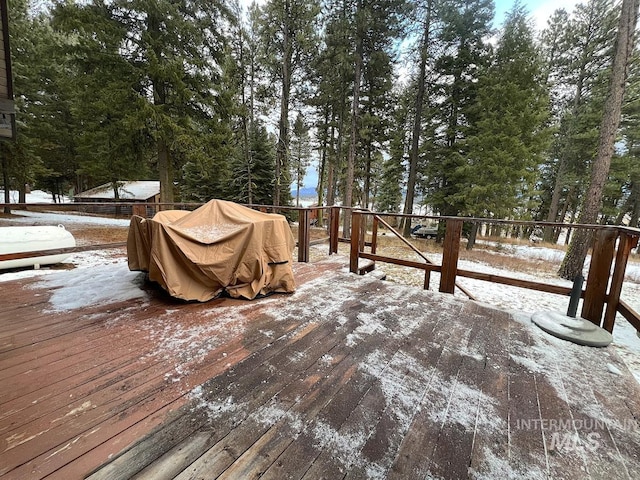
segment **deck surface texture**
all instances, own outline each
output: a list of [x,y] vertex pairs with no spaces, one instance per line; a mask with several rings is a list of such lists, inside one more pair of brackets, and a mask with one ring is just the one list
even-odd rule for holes
[[177,302],[151,286],[135,282],[129,288],[144,290],[136,299],[66,309],[54,308],[53,296],[61,294],[74,271],[58,272],[56,284],[45,278],[0,283],[0,479],[208,479],[475,478],[640,479],[640,388],[613,350],[580,347],[548,336],[531,324],[527,315],[519,316],[454,297],[352,275],[344,271],[345,259],[333,259],[312,264],[295,264],[297,293],[249,301],[221,299],[202,304]]

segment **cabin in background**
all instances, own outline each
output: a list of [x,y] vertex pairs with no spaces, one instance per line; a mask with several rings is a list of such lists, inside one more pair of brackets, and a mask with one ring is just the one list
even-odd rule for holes
[[[87,212],[94,213],[116,214],[129,215],[136,214],[142,216],[152,216],[157,210],[156,205],[160,200],[160,181],[123,181],[118,183],[118,197],[116,200],[113,185],[108,183],[80,193],[74,196],[74,202],[81,203],[100,203],[101,205],[91,206],[86,206],[83,210]],[[119,203],[117,202],[140,203],[140,209],[136,206],[113,206],[113,207],[102,205],[107,202]],[[149,205],[141,205],[144,204],[152,204],[151,208],[151,212],[148,211]]]

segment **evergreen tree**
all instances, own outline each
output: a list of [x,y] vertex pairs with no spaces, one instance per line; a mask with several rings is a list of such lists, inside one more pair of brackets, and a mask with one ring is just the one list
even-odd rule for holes
[[[179,166],[172,147],[180,137],[197,133],[196,123],[218,115],[219,111],[214,86],[224,50],[223,22],[231,16],[222,1],[188,0],[173,1],[163,0],[145,1],[113,0],[107,3],[95,1],[96,8],[106,8],[110,21],[119,26],[126,34],[120,45],[120,53],[136,71],[143,88],[141,118],[145,119],[144,125],[155,144],[155,163],[160,181],[162,202],[172,202],[174,198],[174,169]],[[92,6],[91,2],[78,8],[88,9]]]
[[[2,173],[4,192],[4,203],[10,203],[10,189],[18,189],[20,203],[25,202],[25,184],[34,182],[36,173],[41,167],[42,163],[36,152],[36,146],[32,140],[29,129],[35,116],[34,106],[37,102],[33,88],[42,59],[39,54],[42,50],[42,46],[51,42],[50,30],[46,29],[43,18],[29,14],[31,3],[27,0],[12,1],[9,13],[9,29],[13,76],[13,86],[15,102],[17,127],[15,141],[0,141],[0,169]],[[10,213],[10,207],[5,206],[5,213]]]
[[[623,0],[618,25],[615,53],[613,59],[612,72],[608,93],[603,112],[599,136],[597,156],[592,167],[589,187],[585,195],[579,219],[580,223],[596,223],[601,209],[603,189],[608,175],[614,150],[614,146],[617,130],[619,125],[629,63],[634,47],[634,36],[640,4],[639,0]],[[583,229],[577,231],[572,239],[559,271],[560,276],[567,279],[573,279],[581,273],[590,243],[592,233]]]
[[278,80],[280,87],[279,103],[280,109],[278,124],[278,140],[276,152],[275,178],[273,199],[275,205],[288,204],[290,200],[289,136],[289,111],[291,103],[292,89],[295,85],[303,85],[301,78],[305,75],[317,42],[316,32],[314,28],[316,19],[320,12],[320,7],[316,0],[269,0],[262,9],[261,28],[262,44],[264,48],[264,61],[273,78]]
[[543,82],[541,64],[534,42],[532,29],[528,22],[527,14],[523,6],[517,3],[508,14],[491,64],[484,75],[479,79],[475,104],[471,110],[475,121],[472,135],[463,142],[464,150],[468,152],[468,160],[458,177],[466,179],[466,185],[456,194],[450,196],[456,204],[465,206],[461,213],[465,215],[498,218],[513,218],[517,210],[525,205],[532,193],[542,155],[546,148],[547,135],[544,127],[548,114],[547,110],[548,104]]
[[74,78],[77,72],[66,55],[69,39],[63,34],[53,31],[51,44],[44,44],[42,53],[47,61],[40,64],[40,90],[36,87],[36,97],[41,97],[42,103],[33,104],[36,117],[30,126],[30,135],[37,140],[37,154],[43,159],[44,167],[37,175],[37,183],[44,190],[51,192],[54,197],[83,190],[84,186],[82,180],[77,174],[79,164],[78,137],[76,133],[81,130],[81,124],[75,113],[78,103],[77,91]]
[[[621,158],[617,161],[623,166],[616,170],[621,172],[619,176],[622,184],[622,196],[619,201],[617,207],[615,224],[626,224],[626,216],[629,215],[628,226],[638,227],[640,216],[640,64],[637,51],[635,57],[631,62],[629,84],[625,94],[625,105],[622,113],[621,124],[621,134],[624,146]],[[610,197],[619,194],[609,183],[607,187]]]
[[363,158],[356,170],[362,179],[362,195],[359,203],[366,208],[370,207],[377,179],[375,172],[379,171],[382,163],[382,152],[386,150],[390,135],[391,118],[393,113],[393,72],[394,62],[393,41],[401,34],[406,10],[405,2],[392,2],[382,10],[388,13],[395,12],[395,20],[376,15],[370,21],[370,31],[363,44],[363,61],[361,115],[358,131],[358,150]]
[[275,163],[276,165],[274,146],[275,145],[274,138],[268,134],[266,128],[258,123],[256,123],[251,136],[251,156],[253,163],[252,168],[253,198],[254,204],[273,205],[273,200],[274,190],[273,186],[275,177]]
[[[232,6],[235,16],[240,20],[232,26],[230,38],[230,58],[226,62],[229,79],[226,83],[226,90],[233,93],[229,111],[235,119],[234,137],[237,148],[233,158],[233,171],[242,173],[242,178],[246,178],[247,184],[240,187],[242,202],[253,203],[253,187],[251,137],[255,118],[265,111],[259,100],[265,95],[259,93],[265,85],[264,79],[265,67],[259,62],[260,42],[258,31],[260,15],[260,10],[255,1],[249,8],[248,14],[244,15],[237,2]],[[237,191],[231,195],[238,195]]]
[[[411,136],[411,143],[406,194],[403,213],[412,215],[415,196],[421,139],[426,141],[423,125],[423,112],[425,105],[430,99],[430,89],[427,74],[433,64],[434,54],[434,47],[436,43],[436,31],[438,27],[438,9],[440,2],[433,0],[426,0],[422,2],[417,2],[416,11],[421,30],[415,54],[418,59],[418,69],[415,80],[416,86],[414,104],[414,115]],[[411,228],[411,220],[404,222],[403,236],[409,237]]]
[[[345,206],[349,207],[353,205],[353,196],[356,177],[357,150],[360,138],[361,118],[361,92],[363,76],[363,69],[371,68],[376,56],[370,53],[376,51],[385,52],[395,37],[401,31],[405,5],[402,0],[357,0],[353,11],[354,31],[354,67],[353,86],[351,98],[351,115],[349,129],[349,143],[346,170],[344,202]],[[350,216],[344,215],[343,232],[348,235],[350,231]],[[389,64],[386,58],[379,58],[381,67]]]
[[54,26],[69,40],[63,44],[63,52],[67,58],[67,64],[70,69],[69,81],[77,101],[72,113],[77,122],[83,126],[77,137],[77,149],[78,159],[76,171],[80,185],[84,188],[107,182],[113,186],[114,198],[119,199],[119,181],[149,177],[146,168],[151,142],[143,127],[144,123],[141,112],[144,107],[142,80],[135,68],[119,55],[121,43],[126,34],[121,25],[112,22],[109,11],[102,5],[90,4],[83,8],[69,3],[59,6],[54,12]]
[[[546,208],[546,221],[563,221],[568,210],[576,211],[579,199],[582,195],[586,180],[585,175],[596,151],[598,124],[601,114],[608,76],[611,54],[615,14],[610,0],[590,0],[584,4],[579,4],[571,16],[562,11],[555,13],[550,19],[548,28],[543,33],[543,49],[546,53],[548,82],[551,88],[551,96],[556,129],[549,160],[544,168],[542,191],[551,193],[542,199],[542,205]],[[546,228],[545,241],[555,241],[560,232]]]
[[443,3],[440,13],[443,25],[440,37],[443,44],[443,53],[437,57],[434,67],[440,79],[433,92],[433,96],[442,99],[433,106],[439,113],[435,151],[425,169],[428,185],[429,202],[437,213],[444,215],[460,215],[465,209],[464,199],[458,195],[460,190],[467,180],[464,176],[467,153],[460,141],[469,137],[477,121],[473,116],[478,110],[472,108],[476,101],[478,72],[487,63],[489,56],[489,47],[486,40],[491,32],[491,24],[493,17],[493,2],[489,0],[475,0],[471,1],[451,0]]
[[411,118],[408,113],[409,109],[407,105],[409,99],[409,95],[400,95],[396,105],[393,117],[393,125],[389,149],[389,156],[384,161],[381,170],[380,186],[377,195],[375,205],[375,210],[383,212],[394,213],[398,213],[402,200],[402,187],[404,182],[403,178],[405,170],[405,164],[408,158],[409,142],[409,128]]
[[307,169],[310,164],[311,152],[311,147],[309,135],[309,128],[305,123],[304,119],[301,113],[297,114],[292,130],[291,149],[290,155],[291,159],[292,178],[296,187],[296,206],[300,207],[300,190],[302,186]]
[[[343,171],[346,163],[347,127],[349,119],[349,93],[352,87],[353,75],[353,66],[352,57],[353,53],[352,5],[352,0],[336,0],[325,4],[323,47],[314,63],[314,71],[318,79],[317,94],[313,102],[319,110],[318,118],[322,119],[317,129],[318,135],[318,143],[321,147],[321,174],[319,179],[326,187],[326,205],[336,204],[336,195],[344,196],[344,180]],[[325,189],[320,184],[319,195]]]

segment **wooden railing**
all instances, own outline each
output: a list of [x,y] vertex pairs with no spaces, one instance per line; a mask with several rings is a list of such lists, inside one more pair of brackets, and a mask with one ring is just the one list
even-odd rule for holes
[[[432,270],[441,273],[439,291],[446,293],[454,293],[457,277],[464,277],[544,292],[569,296],[572,288],[474,271],[459,269],[458,264],[463,226],[464,222],[488,224],[514,225],[532,228],[550,226],[556,228],[588,229],[594,231],[595,236],[586,286],[581,295],[584,300],[581,316],[601,326],[611,332],[614,326],[616,313],[619,313],[640,331],[640,315],[620,298],[627,264],[631,251],[638,243],[640,236],[640,229],[618,226],[567,224],[544,222],[526,222],[488,219],[407,215],[390,215],[361,210],[351,210],[350,265],[351,273],[364,273],[359,266],[359,259],[366,259],[421,269],[425,271],[424,289],[429,288],[429,277]],[[427,218],[445,222],[442,263],[438,266],[412,247],[425,261],[419,262],[379,255],[376,251],[378,225],[382,223],[405,243],[409,243],[383,219],[384,216],[389,216],[420,219]],[[369,252],[365,251],[364,232],[365,219],[372,218],[372,235]],[[460,289],[466,294],[472,298],[470,292]],[[609,273],[613,264],[613,274]]]
[[[586,286],[581,295],[584,300],[581,316],[612,331],[614,326],[616,313],[620,313],[640,332],[640,314],[620,298],[627,262],[631,251],[638,243],[640,229],[617,226],[589,225],[515,221],[488,219],[374,213],[369,211],[337,206],[325,207],[296,207],[264,205],[246,205],[258,210],[296,215],[298,222],[298,262],[309,262],[310,245],[329,240],[329,255],[337,253],[340,240],[350,242],[349,268],[351,272],[362,273],[367,267],[359,267],[359,259],[367,259],[373,262],[384,262],[424,270],[424,288],[429,289],[431,272],[440,272],[439,292],[453,293],[456,287],[473,299],[472,293],[463,288],[457,281],[458,276],[549,293],[568,296],[572,288],[458,268],[463,223],[494,224],[529,228],[540,227],[587,229],[595,231],[595,238]],[[383,217],[418,219],[428,219],[445,223],[442,264],[436,264],[398,233]],[[148,216],[166,207],[192,210],[202,205],[197,203],[143,204],[132,202],[106,202],[100,203],[26,204],[10,204],[12,209],[58,211],[81,211],[89,209],[111,215],[128,207],[133,214]],[[380,224],[396,235],[406,246],[414,251],[423,261],[415,261],[381,255],[377,251],[377,237]],[[0,261],[56,254],[124,247],[124,243],[115,243],[83,246],[35,252],[24,252],[0,255]],[[327,238],[311,241],[311,217],[322,218],[327,211]],[[351,234],[340,233],[340,215],[351,215]],[[372,229],[371,241],[366,243],[364,227],[370,218]]]

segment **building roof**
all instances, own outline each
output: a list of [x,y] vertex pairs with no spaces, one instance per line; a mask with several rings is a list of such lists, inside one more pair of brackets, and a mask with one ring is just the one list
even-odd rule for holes
[[[129,200],[147,200],[160,193],[160,181],[123,181],[119,182],[119,199],[124,201]],[[74,198],[90,199],[96,199],[115,200],[112,184],[108,183],[77,194]]]

